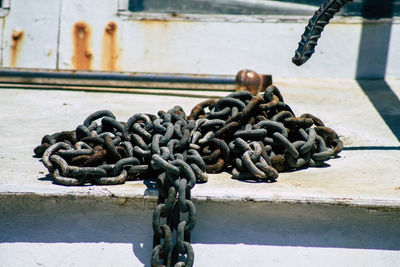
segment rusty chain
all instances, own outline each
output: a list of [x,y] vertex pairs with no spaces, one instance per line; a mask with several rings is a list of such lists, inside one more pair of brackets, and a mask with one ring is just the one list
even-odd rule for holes
[[153,214],[153,251],[151,261],[151,266],[193,266],[194,254],[190,241],[190,234],[195,225],[197,217],[196,209],[191,199],[191,190],[197,182],[206,183],[208,179],[207,173],[215,173],[231,170],[232,179],[245,180],[275,181],[279,177],[279,172],[323,165],[325,161],[336,156],[343,149],[343,144],[336,132],[325,126],[321,120],[309,113],[296,117],[290,107],[285,103],[281,94],[277,87],[269,86],[264,93],[254,96],[249,92],[243,91],[233,93],[223,98],[206,100],[196,105],[188,117],[180,106],[176,106],[167,111],[159,111],[157,115],[138,113],[129,118],[127,122],[119,122],[111,111],[101,110],[90,115],[74,131],[64,131],[44,136],[40,145],[34,149],[34,153],[41,158],[44,165],[48,170],[55,183],[68,186],[81,185],[88,183],[104,185],[121,184],[128,180],[155,178],[159,193],[158,202]]

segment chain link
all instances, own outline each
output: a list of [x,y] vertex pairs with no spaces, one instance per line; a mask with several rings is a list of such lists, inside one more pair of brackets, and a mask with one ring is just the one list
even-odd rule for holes
[[98,111],[90,115],[74,131],[64,131],[44,136],[40,145],[34,149],[34,153],[41,158],[56,184],[75,186],[87,183],[106,185],[121,184],[128,180],[156,178],[156,185],[159,192],[158,203],[153,214],[153,251],[151,259],[151,266],[193,266],[194,254],[190,241],[191,232],[196,224],[197,214],[195,206],[191,200],[191,190],[197,182],[203,183],[208,181],[207,173],[215,173],[232,169],[232,179],[245,180],[276,181],[280,172],[310,167],[323,166],[325,161],[336,156],[343,149],[343,144],[336,132],[325,126],[321,120],[308,113],[296,118],[290,107],[285,103],[281,94],[277,87],[271,86],[266,89],[265,93],[254,96],[247,92],[236,92],[218,100],[214,99],[204,101],[195,106],[188,117],[179,105],[167,111],[159,111],[158,116],[141,113],[135,114],[129,118],[127,122],[119,122],[111,111],[105,110]]

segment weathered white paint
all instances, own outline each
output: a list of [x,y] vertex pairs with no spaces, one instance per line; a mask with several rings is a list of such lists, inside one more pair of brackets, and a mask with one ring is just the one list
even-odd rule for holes
[[[338,132],[347,147],[361,147],[376,146],[377,150],[350,150],[342,151],[341,158],[328,161],[329,168],[310,168],[293,172],[281,173],[277,183],[248,183],[232,180],[228,173],[212,175],[207,183],[197,185],[192,192],[193,197],[200,199],[227,199],[247,201],[251,199],[258,201],[276,201],[326,203],[359,205],[400,206],[400,177],[398,173],[400,158],[399,142],[355,81],[315,80],[284,79],[276,82],[286,101],[298,116],[304,113],[310,113],[318,116],[330,127]],[[158,194],[151,184],[144,185],[142,181],[131,181],[124,185],[112,186],[76,187],[55,186],[46,176],[47,170],[39,160],[32,157],[34,148],[44,135],[64,130],[73,130],[92,112],[103,109],[111,109],[119,120],[126,121],[134,114],[142,112],[156,114],[158,110],[167,110],[179,103],[188,114],[192,107],[203,100],[199,98],[180,98],[169,96],[156,96],[129,94],[38,90],[28,90],[2,89],[0,93],[0,107],[7,112],[0,112],[0,133],[1,137],[0,148],[1,157],[0,174],[0,192],[29,193],[48,195],[64,195],[68,194],[81,195],[132,197],[151,197]],[[395,93],[400,94],[400,82],[396,80],[390,83]],[[22,138],[20,132],[22,128],[30,130]]]
[[[324,35],[313,58],[306,64],[300,68],[291,63],[291,59],[297,46],[300,36],[304,30],[304,23],[270,23],[200,22],[174,21],[170,22],[156,21],[124,21],[124,42],[132,44],[130,47],[134,52],[123,50],[121,64],[131,71],[181,72],[183,71],[197,73],[219,73],[224,74],[235,73],[241,69],[247,68],[256,70],[260,73],[271,73],[275,77],[324,77],[339,78],[348,77],[348,73],[355,73],[357,58],[358,38],[345,38],[360,35],[360,25],[352,25],[344,24],[334,25],[335,30],[328,31]],[[341,42],[346,42],[346,53],[338,47]],[[334,61],[328,63],[333,57]],[[324,68],[318,67],[324,64]],[[136,62],[130,65],[129,62]]]
[[[254,16],[186,15],[179,14],[175,17],[169,15],[155,14],[132,13],[126,10],[127,1],[102,0],[98,1],[79,0],[43,2],[39,1],[15,0],[11,2],[10,13],[4,17],[2,48],[3,67],[10,67],[10,40],[13,30],[20,28],[25,33],[16,67],[32,68],[73,69],[72,61],[74,46],[72,35],[74,23],[85,21],[91,29],[90,51],[93,59],[92,70],[105,70],[101,60],[106,56],[103,50],[104,31],[108,22],[113,21],[117,26],[118,59],[115,70],[143,72],[195,73],[214,74],[234,74],[239,70],[244,68],[253,69],[260,73],[269,73],[277,77],[302,77],[356,78],[358,53],[363,22],[360,18],[336,18],[326,28],[311,60],[301,67],[297,67],[290,62],[308,18],[301,17]],[[386,78],[400,78],[400,49],[400,25],[397,17],[392,22],[386,74]],[[380,63],[382,57],[375,47],[380,47],[382,39],[378,36],[371,36],[368,45],[371,49],[372,63],[366,65],[361,73],[367,78],[383,72]],[[391,25],[383,21],[372,23],[384,27]],[[31,15],[25,16],[28,9]]]
[[[396,266],[400,259],[399,207],[400,203],[398,166],[400,158],[399,143],[354,81],[284,79],[276,81],[287,102],[297,114],[308,112],[316,114],[328,125],[343,135],[346,146],[392,146],[392,150],[367,150],[343,151],[339,159],[329,160],[329,168],[312,168],[289,173],[281,173],[277,183],[246,183],[233,180],[228,173],[210,175],[208,183],[196,185],[191,192],[198,211],[198,219],[191,238],[195,252],[195,266],[310,266]],[[155,113],[161,109],[166,110],[178,103],[187,111],[203,99],[126,94],[47,90],[27,90],[1,89],[0,94],[0,106],[4,112],[0,112],[0,226],[0,266],[149,266],[152,248],[152,233],[151,220],[157,193],[152,183],[131,180],[124,185],[69,187],[52,184],[42,163],[31,155],[44,134],[73,129],[92,112],[101,109],[111,109],[119,120],[125,121],[137,112]],[[400,93],[399,80],[389,81],[396,94]]]
[[[342,151],[340,159],[330,160],[330,168],[312,168],[292,173],[281,174],[278,182],[271,184],[251,184],[232,180],[229,174],[211,175],[208,183],[196,186],[192,191],[199,210],[199,220],[194,230],[192,240],[196,255],[196,266],[253,266],[259,264],[277,266],[379,266],[397,266],[400,259],[399,206],[399,143],[355,81],[277,79],[276,82],[288,102],[297,114],[307,112],[314,113],[342,136],[347,146],[391,146],[392,150],[374,151]],[[13,90],[2,89],[0,93],[0,136],[0,257],[2,266],[149,266],[152,239],[151,216],[155,203],[156,190],[140,181],[117,186],[66,187],[54,185],[45,177],[46,171],[38,159],[32,157],[32,150],[44,134],[73,128],[92,112],[101,109],[111,109],[121,121],[138,112],[154,113],[161,109],[167,109],[178,102],[187,111],[202,99],[82,92]],[[292,22],[218,21],[173,19],[168,22],[141,22],[117,12],[117,2],[69,1],[46,3],[46,13],[30,17],[25,15],[33,3],[14,0],[9,15],[4,18],[2,46],[2,66],[10,66],[10,39],[13,29],[20,27],[26,33],[17,67],[72,69],[72,26],[79,21],[86,21],[92,28],[93,69],[101,70],[102,39],[105,25],[112,20],[118,24],[118,39],[121,46],[120,69],[130,71],[179,72],[231,74],[242,68],[252,68],[260,72],[271,73],[276,77],[343,77],[354,78],[361,27],[360,22],[332,24],[327,28],[312,60],[300,69],[290,64],[290,60],[305,23]],[[393,24],[387,75],[399,78],[399,47],[399,24]],[[56,56],[37,52],[47,45],[58,48],[59,62]],[[395,94],[400,95],[399,80],[390,80],[390,84]],[[59,3],[61,5],[61,23],[54,19],[58,14]],[[340,44],[345,44],[346,50],[340,49]],[[20,6],[19,14],[14,7]]]
[[[103,44],[103,40],[105,29],[108,23],[114,21],[117,25],[117,39],[118,43],[121,43],[121,34],[120,34],[122,26],[120,18],[117,17],[118,5],[118,1],[103,0],[94,2],[89,0],[84,0],[80,1],[62,1],[62,10],[60,30],[60,46],[59,69],[74,69],[72,62],[72,59],[74,50],[73,33],[74,25],[79,22],[84,22],[90,27],[90,50],[93,56],[92,70],[102,70]],[[124,67],[120,69],[124,71]]]
[[24,68],[42,68],[55,69],[57,65],[59,12],[61,0],[51,1],[42,0],[34,1],[25,1],[15,0],[10,2],[10,13],[4,17],[4,25],[2,34],[3,38],[2,43],[2,67],[10,67],[12,59],[12,36],[14,32],[23,31],[23,35],[19,43],[16,56],[15,67]]
[[[277,246],[265,246],[241,244],[193,244],[195,255],[195,266],[202,266],[219,267],[223,266],[240,267],[267,266],[282,266],[289,267],[294,266],[298,267],[321,266],[333,267],[338,266],[349,266],[380,267],[384,265],[388,267],[396,267],[400,259],[400,255],[398,251],[366,249],[328,248]],[[110,243],[106,242],[90,243],[65,243],[61,242],[53,243],[36,243],[19,242],[0,244],[0,253],[3,267],[28,266],[80,266],[84,267],[91,266],[95,267],[100,266],[111,267],[150,266],[149,260],[144,257],[139,257],[135,254],[133,244],[129,243]],[[144,244],[138,243],[139,247]],[[146,256],[151,257],[147,252]]]
[[400,46],[400,27],[392,27],[391,32],[391,43],[388,56],[389,59],[387,67],[387,77],[392,77],[399,78],[400,54],[398,50]]

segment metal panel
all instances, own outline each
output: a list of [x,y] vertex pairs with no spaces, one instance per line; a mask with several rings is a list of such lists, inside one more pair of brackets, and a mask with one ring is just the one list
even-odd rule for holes
[[[305,65],[299,68],[292,64],[291,60],[308,18],[304,17],[274,16],[251,16],[164,14],[130,12],[126,10],[128,1],[124,0],[116,1],[111,0],[91,1],[87,0],[51,1],[40,1],[14,0],[12,4],[10,13],[5,19],[2,46],[2,67],[44,68],[70,70],[121,71],[162,73],[234,74],[241,69],[252,69],[260,73],[270,73],[278,78],[297,77],[306,78],[319,77],[342,78],[376,78],[387,73],[386,77],[395,78],[400,77],[399,60],[400,56],[399,35],[400,24],[398,18],[375,21],[368,21],[358,18],[348,18],[338,17],[327,27],[316,49],[316,55]],[[385,41],[373,35],[365,39],[369,23],[388,29],[392,34],[387,34]],[[368,55],[375,55],[379,59],[384,53],[389,53],[386,62],[379,60],[366,65],[362,62],[370,61]],[[30,10],[31,16],[26,16],[26,10]],[[364,60],[360,60],[359,54],[364,56]],[[361,46],[363,53],[359,53]],[[387,47],[388,51],[381,47]]]
[[59,69],[66,69],[89,70],[104,70],[111,71],[120,70],[119,60],[121,56],[119,47],[121,27],[120,19],[116,15],[118,11],[118,1],[108,0],[95,1],[85,0],[80,1],[63,1],[61,18],[60,37],[60,54]]
[[58,24],[59,18],[59,8],[61,0],[51,1],[42,0],[32,1],[15,0],[11,1],[10,12],[4,19],[2,62],[3,67],[45,68],[56,69],[57,53]]
[[[299,37],[304,29],[304,24],[293,22],[284,23],[218,22],[168,21],[148,20],[144,19],[139,21],[128,20],[123,22],[123,56],[120,62],[123,69],[128,71],[161,72],[182,72],[212,74],[231,74],[240,69],[247,68],[284,77],[319,77],[323,76],[338,77],[349,77],[356,70],[358,42],[361,28],[360,24],[343,24],[333,25],[321,41],[317,51],[317,55],[305,67],[299,68],[290,63]],[[346,53],[337,46],[341,43],[347,46]]]

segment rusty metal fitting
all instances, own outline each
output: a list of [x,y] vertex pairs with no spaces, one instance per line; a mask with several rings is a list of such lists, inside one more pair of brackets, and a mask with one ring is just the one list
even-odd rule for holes
[[21,29],[17,27],[18,28],[14,28],[13,31],[11,38],[14,43],[21,39],[23,37],[24,33],[25,32]]
[[263,83],[263,77],[254,71],[250,70],[240,70],[237,74],[235,78],[236,86],[236,91],[247,91],[251,92],[252,95],[257,95],[261,90]]
[[112,21],[110,22],[106,25],[105,30],[106,33],[111,34],[117,30],[117,24],[114,22]]
[[236,75],[235,79],[236,87],[236,91],[247,91],[251,92],[252,95],[256,95],[260,92],[261,92],[265,91],[268,86],[272,85],[272,76],[270,75],[265,75],[256,73],[255,71],[244,69],[245,70],[240,70]]

